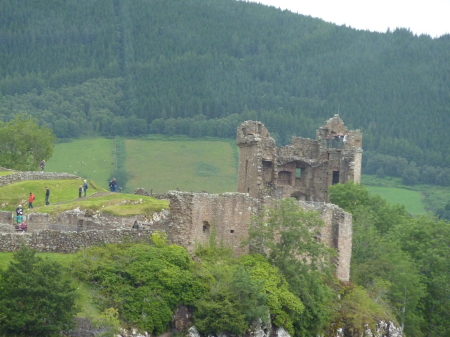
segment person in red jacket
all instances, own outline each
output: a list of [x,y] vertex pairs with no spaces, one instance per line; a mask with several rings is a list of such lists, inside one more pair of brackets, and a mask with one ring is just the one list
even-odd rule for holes
[[28,209],[33,208],[33,202],[35,198],[34,194],[31,191],[30,193],[29,200]]

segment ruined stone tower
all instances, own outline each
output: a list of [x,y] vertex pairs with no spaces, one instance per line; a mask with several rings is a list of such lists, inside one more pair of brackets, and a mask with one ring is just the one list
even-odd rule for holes
[[237,132],[237,144],[240,149],[240,153],[238,173],[238,192],[246,193],[255,198],[262,198],[268,196],[279,198],[294,197],[299,200],[328,202],[328,187],[333,184],[351,181],[359,183],[361,174],[362,144],[362,133],[358,130],[348,130],[337,114],[316,132],[316,140],[297,137],[293,137],[290,145],[277,148],[274,140],[261,122],[253,121],[246,121],[239,126]]

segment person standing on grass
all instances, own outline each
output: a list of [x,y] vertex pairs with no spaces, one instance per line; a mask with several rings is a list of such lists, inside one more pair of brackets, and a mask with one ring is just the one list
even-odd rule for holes
[[35,197],[33,193],[31,191],[30,193],[29,200],[28,209],[33,208],[33,202],[35,199]]
[[88,188],[88,185],[87,180],[84,180],[83,188],[84,192],[84,196],[86,197],[86,193]]
[[46,191],[45,196],[45,204],[48,205],[49,205],[49,203],[50,191],[48,187],[45,187]]
[[83,189],[82,185],[80,185],[78,190],[79,192],[78,197],[81,198],[82,197],[82,193]]
[[117,183],[115,178],[114,178],[110,181],[109,186],[111,192],[116,192],[117,187]]
[[41,171],[43,172],[45,167],[45,160],[42,160],[40,164]]

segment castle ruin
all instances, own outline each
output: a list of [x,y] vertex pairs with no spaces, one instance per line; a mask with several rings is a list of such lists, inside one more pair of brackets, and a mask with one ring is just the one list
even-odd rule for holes
[[361,174],[362,144],[362,133],[358,130],[348,130],[339,116],[335,114],[326,124],[316,131],[316,140],[297,137],[293,137],[290,145],[277,148],[275,141],[261,122],[253,121],[247,121],[238,126],[237,137],[237,144],[240,150],[238,173],[238,192],[246,193],[255,198],[262,198],[268,196],[279,199],[283,198],[294,197],[298,200],[328,202],[328,186],[349,181],[359,183]]
[[[200,244],[209,244],[213,233],[217,242],[233,249],[236,255],[248,253],[251,247],[242,245],[242,240],[248,239],[248,228],[251,217],[259,213],[262,208],[281,198],[295,197],[304,209],[317,211],[325,224],[317,235],[321,242],[336,250],[335,271],[337,278],[343,281],[349,281],[352,244],[352,215],[335,205],[328,203],[328,186],[349,181],[360,182],[362,148],[362,135],[359,130],[349,131],[337,114],[316,132],[316,140],[294,137],[290,145],[277,148],[274,140],[261,122],[247,121],[238,126],[237,143],[240,149],[238,173],[238,193],[209,194],[171,191],[164,197],[170,201],[170,209],[154,214],[152,219],[146,219],[144,215],[127,217],[117,217],[101,213],[92,215],[78,209],[64,212],[52,218],[45,213],[32,213],[28,215],[28,233],[16,234],[11,226],[12,212],[0,212],[0,251],[15,251],[23,242],[42,252],[73,252],[99,243],[147,240],[149,235],[156,230],[165,231],[171,242],[183,246],[193,253]],[[22,172],[0,177],[0,186],[24,180],[49,179],[81,179],[76,176],[64,174],[27,172]],[[135,193],[145,195],[145,191],[137,189]]]

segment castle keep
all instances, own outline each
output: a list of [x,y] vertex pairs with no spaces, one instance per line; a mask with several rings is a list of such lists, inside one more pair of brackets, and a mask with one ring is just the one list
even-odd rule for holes
[[297,137],[293,137],[290,145],[278,148],[267,130],[261,122],[247,121],[239,125],[237,133],[237,144],[240,149],[240,154],[238,172],[238,192],[246,193],[255,198],[262,198],[268,196],[275,198],[281,198],[294,197],[298,200],[328,202],[328,187],[333,184],[351,181],[359,183],[360,179],[362,152],[362,133],[358,130],[348,130],[338,115],[334,115],[326,124],[316,131],[316,140]]

